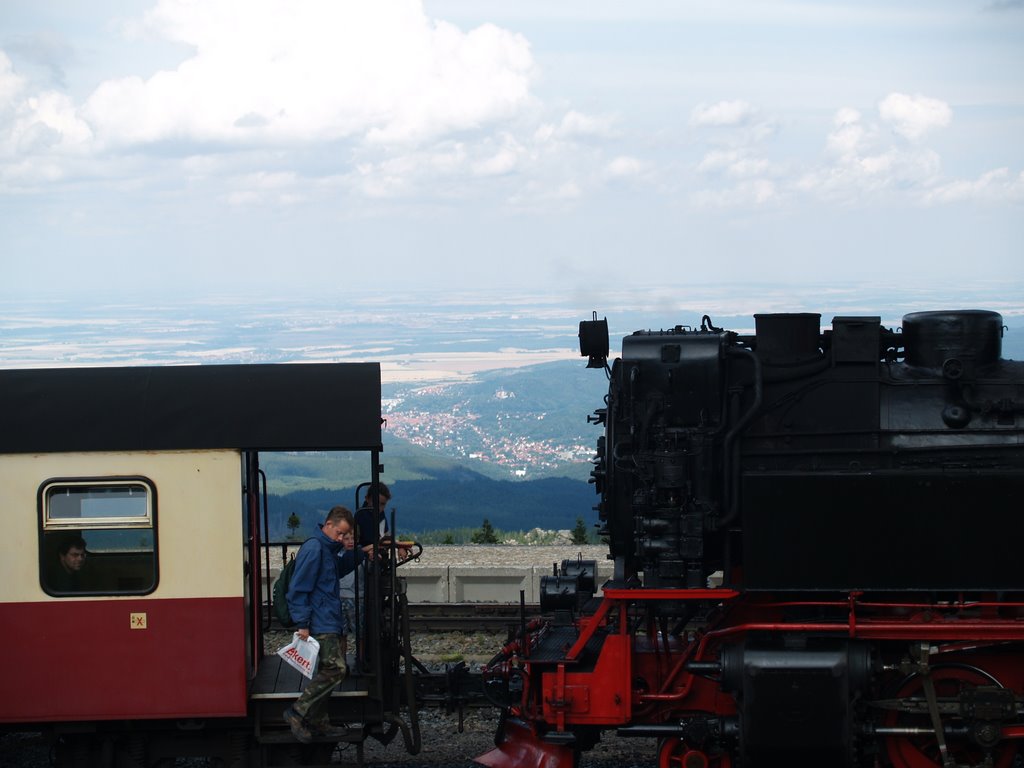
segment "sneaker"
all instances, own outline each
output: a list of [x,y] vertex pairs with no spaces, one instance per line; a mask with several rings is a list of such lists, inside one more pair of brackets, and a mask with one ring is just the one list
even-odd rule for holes
[[307,726],[305,721],[291,706],[283,711],[283,719],[289,726],[294,737],[300,742],[304,744],[310,744],[313,739],[312,734]]

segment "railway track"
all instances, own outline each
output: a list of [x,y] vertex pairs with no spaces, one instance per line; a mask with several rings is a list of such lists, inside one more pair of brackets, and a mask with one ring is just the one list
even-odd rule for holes
[[[450,632],[485,633],[495,634],[504,633],[510,627],[520,622],[520,606],[515,604],[477,603],[414,603],[409,605],[409,615],[410,627],[413,632],[430,633]],[[275,631],[289,631],[278,623],[276,617],[268,616],[265,611],[269,628]],[[527,620],[540,614],[539,606],[535,604],[526,604],[525,609]]]
[[[483,632],[495,634],[505,632],[511,626],[519,625],[520,617],[520,606],[514,604],[469,603],[417,603],[409,605],[410,628],[414,632]],[[525,605],[527,619],[539,615],[539,605]]]

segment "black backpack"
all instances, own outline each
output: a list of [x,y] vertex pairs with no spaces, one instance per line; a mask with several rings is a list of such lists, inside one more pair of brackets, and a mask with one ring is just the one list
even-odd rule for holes
[[274,613],[281,625],[287,629],[296,625],[291,617],[288,607],[286,597],[291,578],[295,567],[295,559],[293,555],[286,563],[273,587],[273,598],[272,598]]
[[281,625],[285,628],[295,627],[296,622],[291,618],[287,602],[287,594],[292,576],[295,569],[296,556],[294,554],[285,564],[272,590],[272,600],[274,613]]

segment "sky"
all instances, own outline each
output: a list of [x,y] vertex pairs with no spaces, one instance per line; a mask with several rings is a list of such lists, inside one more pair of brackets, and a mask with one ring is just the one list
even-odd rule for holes
[[431,292],[543,288],[565,292],[721,283],[935,285],[1021,285],[1024,267],[1024,2],[1020,0],[617,2],[570,0],[362,0],[2,0],[0,18],[0,297],[197,296],[240,291],[300,301],[306,296],[365,297],[404,289]]

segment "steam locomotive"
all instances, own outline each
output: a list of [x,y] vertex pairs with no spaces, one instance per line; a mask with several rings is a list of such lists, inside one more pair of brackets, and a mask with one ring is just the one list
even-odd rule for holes
[[608,367],[608,325],[596,316],[580,324],[580,352],[609,377],[608,397],[589,420],[603,427],[592,472],[601,526],[615,570],[599,596],[593,561],[568,561],[542,584],[541,618],[526,624],[486,669],[488,694],[506,707],[494,750],[476,759],[491,768],[574,766],[605,730],[657,738],[660,768],[795,765],[910,768],[1019,767],[1024,736],[1024,363],[1001,359],[1003,318],[988,310],[908,313],[897,331],[885,328],[877,316],[840,316],[822,332],[820,314],[756,314],[753,336],[727,331],[704,315],[699,326],[636,332],[624,338],[621,357]]

